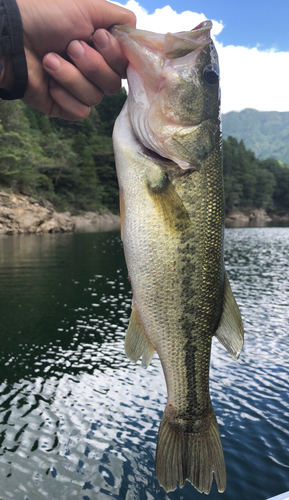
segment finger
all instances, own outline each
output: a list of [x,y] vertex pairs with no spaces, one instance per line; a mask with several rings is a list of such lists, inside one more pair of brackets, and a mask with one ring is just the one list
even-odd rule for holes
[[112,69],[107,63],[100,53],[82,41],[75,40],[69,44],[67,51],[70,58],[85,77],[91,82],[99,88],[106,94],[114,94],[118,92],[121,86],[121,80],[119,74]]
[[48,53],[43,59],[43,67],[58,83],[78,100],[90,107],[99,104],[103,96],[103,92],[83,75],[79,69],[69,62],[65,60],[55,53]]
[[93,42],[95,47],[98,51],[103,57],[107,64],[117,73],[123,78],[126,78],[126,70],[128,62],[122,51],[121,47],[115,38],[107,31],[103,29],[98,29],[93,35]]
[[54,103],[48,115],[51,117],[59,117],[64,119],[73,121],[80,120],[87,118],[90,112],[90,108],[81,102],[72,95],[64,88],[59,85],[54,79],[50,83],[50,93]]

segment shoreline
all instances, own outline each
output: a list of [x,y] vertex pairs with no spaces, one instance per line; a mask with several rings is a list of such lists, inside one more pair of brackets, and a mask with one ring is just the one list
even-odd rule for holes
[[28,234],[61,233],[96,230],[103,231],[101,230],[117,229],[120,225],[120,217],[111,213],[107,210],[102,213],[88,212],[74,216],[69,212],[57,212],[50,202],[42,203],[29,196],[20,194],[10,194],[0,190],[0,234],[7,235]]
[[255,209],[250,212],[243,212],[238,210],[232,211],[226,214],[225,221],[225,227],[240,227],[244,226],[247,227],[251,226],[256,227],[264,227],[264,226],[276,223],[289,223],[289,213],[281,216],[277,214],[269,214],[262,208],[260,209]]
[[[0,191],[0,235],[35,234],[104,231],[118,229],[120,226],[120,216],[113,214],[107,210],[101,213],[89,212],[74,216],[69,212],[57,212],[51,203],[47,201],[42,202],[23,194],[11,194],[4,191]],[[243,212],[239,210],[232,211],[227,214],[225,220],[225,227],[263,227],[274,223],[289,224],[289,213],[282,216],[275,214],[269,214],[263,209],[256,209],[249,212]]]

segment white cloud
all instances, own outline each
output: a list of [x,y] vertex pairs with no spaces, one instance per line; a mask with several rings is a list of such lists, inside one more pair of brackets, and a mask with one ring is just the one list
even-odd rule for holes
[[[221,73],[222,112],[226,113],[232,110],[239,111],[245,108],[253,108],[264,111],[274,110],[279,111],[289,111],[289,95],[288,91],[289,75],[289,52],[261,51],[257,47],[250,49],[233,45],[224,46],[217,42],[215,37],[222,31],[223,27],[221,22],[213,20],[212,34],[219,54]],[[134,0],[129,0],[125,6],[137,15],[137,28],[162,33],[184,31],[190,30],[206,19],[205,14],[188,11],[180,13],[175,12],[169,5],[161,9],[156,9],[154,13],[150,14],[138,3]]]
[[234,46],[222,46],[216,42],[220,62],[221,74],[222,111],[227,112],[232,110],[239,111],[245,108],[254,108],[261,111],[289,111],[289,96],[288,92],[289,72],[289,52],[261,51],[256,48],[249,49],[244,47]]
[[[189,31],[206,19],[205,15],[201,13],[197,13],[189,11],[185,11],[181,13],[177,13],[168,5],[160,9],[156,9],[154,13],[150,14],[134,0],[129,0],[125,6],[136,14],[137,18],[137,28],[160,33],[184,31]],[[215,36],[221,31],[223,27],[221,23],[214,21],[214,26],[212,32]]]

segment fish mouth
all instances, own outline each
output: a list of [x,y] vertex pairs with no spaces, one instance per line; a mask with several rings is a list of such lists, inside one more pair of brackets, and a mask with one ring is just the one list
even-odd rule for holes
[[126,50],[125,38],[128,37],[141,47],[144,47],[151,50],[157,50],[163,52],[163,58],[172,59],[181,57],[199,48],[205,47],[207,45],[211,42],[210,32],[212,28],[212,21],[206,20],[190,31],[173,33],[160,34],[144,30],[135,29],[127,26],[115,25],[110,29],[111,34],[118,40],[123,49],[126,56],[130,62],[134,62],[130,58],[130,51]]

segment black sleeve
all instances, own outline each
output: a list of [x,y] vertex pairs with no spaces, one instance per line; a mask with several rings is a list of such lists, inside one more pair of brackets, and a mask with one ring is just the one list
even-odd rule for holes
[[[13,89],[9,92],[3,89],[0,89],[0,98],[8,100],[23,98],[28,82],[28,74],[23,42],[23,33],[21,17],[16,0],[0,0],[0,60],[5,56],[9,57],[12,62],[14,77],[14,84]],[[0,62],[0,73],[3,68],[1,61]]]

